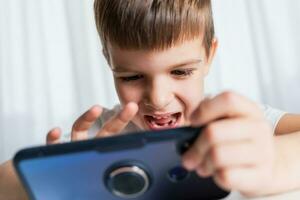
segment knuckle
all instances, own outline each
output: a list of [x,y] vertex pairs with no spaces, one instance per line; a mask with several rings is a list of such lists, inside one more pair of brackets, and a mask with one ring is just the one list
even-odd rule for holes
[[209,101],[205,100],[201,102],[198,110],[198,113],[201,114],[205,113],[205,110],[210,110],[211,108],[211,103]]
[[197,112],[198,111],[199,113],[203,112],[204,109],[207,105],[208,104],[207,101],[204,100],[199,104]]
[[236,93],[235,95],[235,93],[231,91],[226,91],[228,92],[224,92],[222,95],[222,97],[225,103],[231,105],[235,105],[237,103],[238,97]]
[[194,121],[198,121],[200,118],[201,120],[201,118],[203,111],[203,105],[201,105],[194,111],[192,116]]

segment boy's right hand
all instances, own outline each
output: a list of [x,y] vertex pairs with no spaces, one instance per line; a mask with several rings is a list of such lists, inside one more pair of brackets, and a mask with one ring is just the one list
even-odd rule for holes
[[[131,102],[124,106],[124,107],[117,115],[108,120],[98,132],[97,131],[96,137],[104,137],[111,136],[119,134],[134,117],[138,110],[138,106],[135,102]],[[101,106],[97,105],[91,108],[78,118],[73,125],[71,133],[71,141],[76,141],[88,139],[88,131],[100,116],[101,116],[103,109]],[[60,137],[61,139],[62,132],[60,128],[54,128],[48,132],[47,137],[47,144],[53,144],[60,143]]]

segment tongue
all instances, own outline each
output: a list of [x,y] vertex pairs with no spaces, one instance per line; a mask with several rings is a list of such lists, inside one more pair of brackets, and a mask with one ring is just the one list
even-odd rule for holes
[[161,125],[169,123],[173,120],[175,120],[175,116],[171,115],[173,116],[171,116],[167,118],[158,119],[152,118],[152,121],[159,125]]
[[169,118],[165,119],[152,119],[153,123],[154,121],[155,123],[160,125],[161,124],[169,123],[171,120],[172,119]]

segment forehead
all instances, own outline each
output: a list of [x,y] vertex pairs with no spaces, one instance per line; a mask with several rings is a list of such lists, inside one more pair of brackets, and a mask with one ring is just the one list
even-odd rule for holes
[[175,64],[179,64],[193,60],[200,60],[205,61],[206,59],[205,49],[202,44],[202,40],[198,39],[186,41],[178,45],[174,45],[174,46],[168,49],[159,51],[141,50],[129,50],[121,49],[116,46],[112,45],[108,45],[108,51],[110,58],[110,63],[113,70],[120,68],[137,68],[141,69],[145,68],[145,69],[171,66]]

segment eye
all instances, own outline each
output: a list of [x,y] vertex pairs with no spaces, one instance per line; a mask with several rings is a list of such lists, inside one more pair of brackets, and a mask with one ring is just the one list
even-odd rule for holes
[[180,69],[182,70],[177,69],[179,70],[174,70],[170,73],[176,76],[182,77],[186,77],[192,75],[194,73],[194,69]]
[[140,75],[135,75],[135,76],[121,77],[119,78],[123,81],[126,82],[135,81],[140,79],[144,76]]

